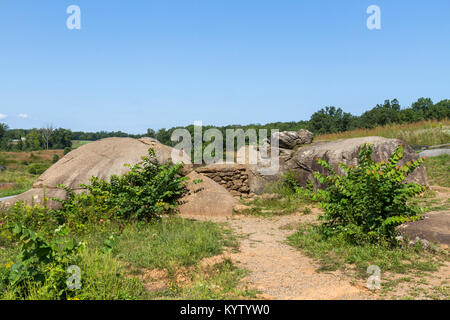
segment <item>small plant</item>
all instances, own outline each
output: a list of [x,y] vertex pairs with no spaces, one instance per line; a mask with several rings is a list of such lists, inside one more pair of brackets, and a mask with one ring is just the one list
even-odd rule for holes
[[296,172],[291,170],[290,171],[282,173],[281,178],[281,185],[286,188],[293,191],[300,186],[298,180],[298,175],[300,175]]
[[13,228],[12,232],[19,245],[19,252],[15,262],[8,265],[0,269],[0,291],[8,287],[12,287],[19,296],[25,297],[29,292],[30,288],[30,284],[34,285],[39,284],[47,291],[53,292],[53,295],[60,298],[67,296],[67,268],[77,263],[77,256],[84,246],[81,242],[77,244],[73,239],[67,240],[69,230],[67,226],[62,225],[54,231],[54,238],[50,241],[45,239],[44,236],[24,227],[17,223]]
[[55,153],[53,156],[52,163],[57,163],[55,162],[59,161],[59,157],[58,154]]
[[48,168],[49,167],[45,164],[41,163],[33,163],[28,166],[28,172],[31,174],[39,175],[46,171]]
[[325,210],[324,215],[319,218],[324,221],[321,228],[326,237],[342,233],[349,241],[357,243],[386,241],[394,243],[395,227],[405,222],[414,221],[420,218],[418,209],[407,204],[410,198],[425,191],[425,187],[412,183],[404,183],[404,178],[422,164],[422,158],[412,162],[408,161],[404,166],[399,166],[398,162],[403,158],[403,147],[399,146],[387,161],[376,163],[371,158],[373,151],[371,145],[363,145],[359,154],[359,164],[355,166],[349,166],[342,163],[338,165],[344,170],[344,175],[338,175],[326,161],[318,159],[318,163],[329,171],[327,175],[314,172],[315,178],[321,183],[326,186],[326,190],[318,190],[315,196],[320,202],[320,206]]

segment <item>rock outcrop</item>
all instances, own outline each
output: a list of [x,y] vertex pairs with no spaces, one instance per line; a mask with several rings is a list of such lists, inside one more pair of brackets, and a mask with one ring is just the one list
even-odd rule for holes
[[[320,157],[331,164],[338,173],[342,173],[338,163],[356,164],[361,146],[365,143],[373,144],[373,160],[378,161],[387,160],[401,142],[400,140],[377,137],[367,137],[315,143],[307,145],[302,144],[310,141],[310,133],[303,132],[292,139],[289,133],[281,133],[297,144],[302,143],[300,147],[292,149],[282,148],[276,149],[268,144],[261,150],[253,146],[245,146],[237,152],[237,164],[214,164],[195,168],[195,172],[188,156],[160,143],[153,139],[109,138],[87,144],[67,154],[38,178],[29,192],[3,201],[11,204],[19,200],[37,203],[42,202],[44,195],[48,198],[64,198],[65,192],[57,188],[58,184],[66,185],[78,192],[83,192],[79,184],[87,184],[92,176],[108,179],[112,174],[121,175],[129,169],[123,165],[127,163],[133,165],[141,161],[141,157],[147,155],[149,148],[153,148],[160,163],[183,161],[186,165],[183,174],[205,181],[199,184],[189,184],[190,195],[186,196],[180,209],[182,213],[192,215],[196,214],[217,215],[231,214],[236,201],[232,196],[244,196],[263,193],[269,185],[279,180],[282,174],[291,170],[297,173],[299,184],[305,186],[308,180],[313,180],[313,171],[326,172],[316,161]],[[427,185],[427,177],[424,167],[418,167],[406,180]],[[404,149],[404,157],[400,164],[417,159],[418,155],[407,145]],[[249,161],[249,151],[256,154],[256,161]],[[50,207],[59,204],[50,202]],[[175,154],[176,160],[171,159]]]
[[223,187],[208,177],[195,172],[192,172],[187,175],[189,179],[187,186],[189,193],[183,197],[180,201],[179,211],[182,216],[226,216],[231,215],[234,207],[238,205],[238,201]]
[[[60,198],[65,196],[65,192],[57,187],[60,184],[65,185],[76,191],[82,191],[79,184],[88,184],[91,177],[96,176],[100,178],[107,179],[112,175],[121,175],[130,170],[124,164],[134,165],[141,161],[142,156],[148,155],[148,149],[153,148],[155,152],[157,160],[161,163],[173,162],[177,163],[181,161],[189,167],[191,163],[189,158],[186,154],[182,154],[175,152],[176,159],[172,160],[172,154],[173,148],[166,146],[151,138],[134,139],[130,138],[108,138],[86,144],[68,153],[39,177],[33,185],[32,189],[21,195],[5,200],[4,203],[12,204],[19,200],[29,202],[42,203],[44,192],[47,198],[55,197]],[[50,200],[49,206],[54,206],[58,204]]]
[[[394,151],[402,142],[397,139],[391,139],[373,136],[374,137],[368,137],[345,139],[327,142],[320,142],[300,148],[293,153],[290,159],[283,163],[281,170],[284,171],[292,170],[298,173],[299,183],[304,186],[308,180],[313,180],[313,172],[317,171],[322,173],[326,173],[324,168],[317,163],[317,159],[321,158],[325,160],[339,173],[343,173],[342,169],[337,166],[340,162],[350,165],[357,165],[359,151],[362,145],[366,143],[372,144],[373,151],[372,158],[378,162],[388,160]],[[424,185],[428,185],[427,177],[425,169],[422,165],[406,178],[406,182],[413,182]],[[403,158],[398,165],[402,165],[407,161],[417,160],[419,157],[415,151],[410,146],[404,146]]]
[[305,129],[301,129],[297,131],[286,131],[275,133],[272,136],[279,139],[279,148],[291,149],[296,148],[294,147],[312,143],[313,139],[313,133]]
[[440,244],[446,247],[450,246],[450,212],[443,212],[441,213],[433,213],[427,214],[421,217],[421,220],[401,225],[397,229],[403,237],[413,241],[419,238],[419,239]]

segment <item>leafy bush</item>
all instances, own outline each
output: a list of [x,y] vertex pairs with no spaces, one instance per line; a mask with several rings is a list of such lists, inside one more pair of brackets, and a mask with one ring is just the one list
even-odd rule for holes
[[423,192],[426,188],[413,183],[404,183],[404,178],[422,164],[423,158],[413,162],[408,161],[404,166],[398,166],[398,162],[403,158],[403,147],[399,146],[387,161],[376,163],[371,158],[373,151],[371,145],[363,145],[359,154],[359,164],[355,166],[349,166],[342,163],[338,165],[344,170],[345,175],[338,175],[326,161],[318,158],[318,163],[328,170],[329,174],[325,175],[315,172],[314,176],[321,183],[326,185],[326,189],[317,191],[316,198],[320,201],[320,205],[325,211],[321,218],[324,222],[321,227],[324,235],[329,236],[338,234],[344,234],[348,241],[357,243],[386,241],[393,242],[395,234],[395,227],[402,223],[419,219],[418,209],[407,204],[408,199]]
[[[76,195],[69,192],[69,196],[67,200],[61,201],[64,211],[80,211],[80,205],[103,212],[111,212],[117,217],[125,219],[150,220],[164,213],[169,213],[174,212],[178,204],[177,200],[186,193],[187,190],[183,182],[188,179],[182,176],[180,171],[183,166],[182,163],[174,165],[170,164],[159,164],[152,149],[149,149],[149,157],[142,157],[143,162],[133,166],[126,164],[131,170],[121,176],[112,175],[109,181],[95,177],[91,177],[89,185],[80,185],[88,190],[89,194]],[[59,186],[62,188],[68,189],[63,186]]]
[[69,147],[65,147],[64,150],[64,155],[65,155],[71,151],[72,149]]
[[284,188],[282,187],[286,188],[291,191],[295,191],[299,186],[298,179],[299,173],[292,170],[290,170],[281,174],[281,187]]
[[29,294],[30,284],[37,285],[54,296],[59,298],[67,296],[67,268],[71,265],[75,265],[78,261],[77,257],[83,247],[82,243],[75,243],[73,239],[66,240],[69,230],[66,226],[61,226],[54,231],[55,235],[53,240],[46,240],[43,235],[37,233],[18,224],[13,227],[13,234],[19,245],[19,252],[15,262],[8,265],[0,269],[0,292],[9,287],[14,289],[14,293],[20,297],[25,297]]
[[39,175],[46,171],[48,168],[49,167],[45,164],[41,163],[33,163],[28,166],[28,170],[30,174],[34,174]]
[[57,163],[55,162],[59,161],[59,157],[58,154],[55,153],[53,156],[52,163]]

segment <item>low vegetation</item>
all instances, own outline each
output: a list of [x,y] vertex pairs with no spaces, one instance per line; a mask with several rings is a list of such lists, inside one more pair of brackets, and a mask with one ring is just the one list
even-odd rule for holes
[[449,177],[450,167],[450,155],[446,154],[438,156],[425,159],[425,166],[427,171],[427,175],[429,180],[429,183],[433,185],[437,185],[450,188],[450,181]]
[[[174,216],[176,200],[183,195],[184,180],[179,173],[180,165],[159,165],[150,150],[150,156],[144,158],[143,164],[132,167],[128,173],[120,177],[112,177],[109,182],[93,178],[85,193],[76,195],[66,188],[70,195],[62,204],[61,209],[49,209],[46,204],[31,206],[19,201],[13,207],[0,211],[0,299],[134,299],[157,298],[231,298],[243,295],[252,295],[251,290],[237,288],[245,272],[228,261],[221,261],[202,267],[200,263],[203,259],[220,254],[226,248],[237,248],[231,232],[219,224],[184,219]],[[140,279],[139,274],[162,271],[164,285],[154,290],[155,279]],[[143,195],[137,204],[140,210],[137,215],[126,199],[133,199],[138,193]]]
[[0,198],[3,197],[10,196],[22,193],[30,189],[35,180],[48,168],[53,164],[54,156],[62,157],[62,150],[51,150],[47,151],[23,152],[0,152],[0,166],[4,166],[4,170],[0,170]]
[[[361,149],[359,164],[353,167],[341,166],[347,174],[343,176],[337,176],[329,165],[325,161],[319,160],[320,164],[328,169],[330,175],[326,176],[316,173],[315,177],[327,186],[324,190],[317,191],[314,196],[324,211],[317,224],[301,224],[295,233],[288,238],[288,243],[302,250],[320,263],[320,270],[325,271],[339,270],[348,272],[360,279],[367,279],[367,268],[372,265],[378,266],[384,274],[383,294],[394,288],[393,283],[402,283],[401,278],[394,281],[388,275],[399,274],[412,275],[418,281],[449,261],[448,252],[431,243],[425,246],[422,242],[408,243],[409,239],[398,238],[395,227],[401,223],[417,219],[420,213],[434,209],[423,206],[423,199],[434,199],[433,191],[414,184],[402,184],[403,179],[420,164],[422,160],[407,163],[403,166],[396,165],[402,157],[402,148],[398,148],[387,162],[375,163],[370,159],[371,150],[368,145]],[[448,162],[436,160],[436,165],[428,169],[432,177],[439,174]],[[434,298],[448,298],[448,295],[442,295],[442,289],[439,295],[433,295]]]
[[387,138],[394,138],[399,139],[408,144],[415,145],[438,145],[448,143],[450,143],[450,120],[437,121],[435,120],[421,121],[413,123],[397,124],[390,124],[373,128],[362,128],[344,132],[324,134],[320,135],[315,138],[315,141],[333,140],[371,136],[381,136]]
[[325,238],[331,238],[338,235],[346,238],[348,242],[357,244],[368,243],[386,243],[393,244],[396,236],[396,226],[406,222],[411,222],[420,219],[419,209],[408,204],[408,200],[424,192],[426,187],[411,183],[404,183],[405,178],[424,162],[422,158],[401,166],[397,164],[403,157],[403,147],[399,146],[388,160],[377,163],[372,160],[371,156],[373,151],[370,145],[363,145],[358,156],[358,165],[350,166],[343,163],[339,164],[340,168],[344,170],[344,174],[340,175],[324,160],[318,158],[318,163],[329,171],[325,175],[315,171],[314,176],[322,185],[326,186],[324,190],[318,189],[314,197],[320,201],[320,206],[325,212],[320,218],[322,222],[320,229]]

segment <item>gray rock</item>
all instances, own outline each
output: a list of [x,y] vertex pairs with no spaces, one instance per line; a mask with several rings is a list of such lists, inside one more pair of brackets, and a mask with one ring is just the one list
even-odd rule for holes
[[397,229],[402,236],[409,239],[415,239],[410,241],[411,244],[415,244],[419,239],[424,247],[427,247],[431,244],[428,242],[434,242],[446,246],[450,245],[450,213],[441,212],[439,213],[432,213],[424,215],[421,220],[401,225]]
[[419,156],[422,157],[434,157],[439,156],[445,154],[450,154],[450,149],[433,149],[429,150],[426,150],[419,153]]
[[[358,156],[361,146],[366,143],[372,144],[373,151],[372,158],[378,162],[388,160],[394,151],[402,142],[397,139],[391,139],[373,136],[359,138],[345,139],[327,142],[321,142],[299,148],[292,155],[283,165],[282,171],[292,170],[299,173],[299,183],[304,186],[306,185],[308,180],[313,180],[313,172],[317,171],[326,174],[326,170],[316,162],[318,158],[326,160],[334,169],[338,173],[343,174],[343,170],[338,167],[339,163],[345,163],[348,165],[356,165],[358,160]],[[404,180],[407,182],[414,182],[423,185],[428,185],[426,172],[424,167],[420,166]],[[403,159],[398,163],[401,165],[408,161],[418,160],[419,156],[410,146],[404,146]]]
[[279,139],[279,148],[293,149],[294,147],[312,143],[313,137],[313,133],[307,130],[301,129],[297,131],[286,131],[274,133],[273,137]]

